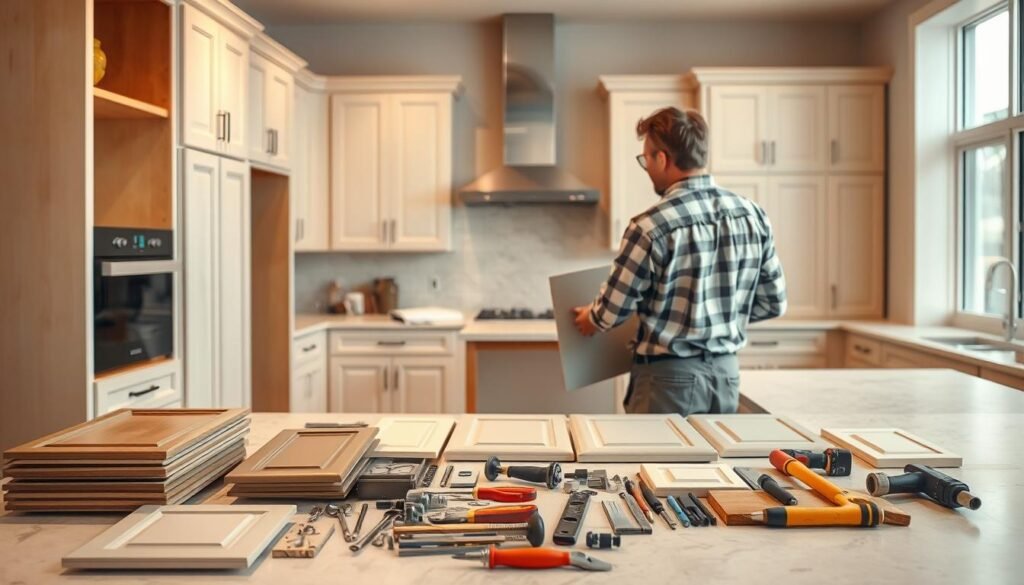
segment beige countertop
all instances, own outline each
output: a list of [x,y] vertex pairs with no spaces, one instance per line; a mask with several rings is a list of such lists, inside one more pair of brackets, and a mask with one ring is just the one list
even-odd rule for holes
[[393,319],[386,315],[375,314],[358,316],[323,314],[297,314],[295,318],[293,338],[297,338],[302,336],[327,330],[401,330],[406,331],[453,330],[457,331],[464,328],[465,322],[441,325],[407,325]]
[[[814,430],[826,425],[897,426],[934,441],[964,456],[965,465],[949,473],[967,483],[984,504],[978,511],[949,510],[918,498],[900,498],[897,503],[912,516],[911,527],[770,529],[761,527],[716,527],[669,530],[657,519],[653,536],[624,536],[622,548],[589,552],[615,566],[609,573],[586,573],[570,568],[531,572],[503,569],[490,571],[481,566],[444,557],[397,558],[394,552],[370,547],[355,557],[335,534],[316,559],[277,559],[265,554],[249,571],[144,571],[64,572],[59,559],[116,522],[120,515],[0,515],[0,583],[127,583],[207,585],[236,582],[263,584],[317,583],[339,577],[350,583],[436,583],[468,585],[602,583],[655,583],[700,581],[736,585],[754,583],[829,583],[839,585],[869,583],[917,584],[1018,583],[1020,544],[1024,538],[1024,508],[1017,504],[1024,481],[1024,467],[1011,448],[1024,438],[1024,393],[955,372],[842,370],[790,372],[760,371],[743,373],[742,391],[757,403],[792,406],[785,413]],[[282,429],[297,427],[310,420],[363,421],[374,424],[377,414],[255,414],[248,449],[251,453]],[[537,503],[550,531],[567,498],[562,492],[541,490]],[[600,491],[586,516],[584,530],[609,530],[598,502],[618,496]],[[856,461],[852,476],[832,479],[842,487],[863,489],[867,467]],[[589,464],[614,474],[636,473],[637,464]],[[729,459],[728,464],[765,468],[765,459]],[[371,508],[365,526],[374,524],[381,513]],[[307,512],[312,503],[304,502],[299,509]]]

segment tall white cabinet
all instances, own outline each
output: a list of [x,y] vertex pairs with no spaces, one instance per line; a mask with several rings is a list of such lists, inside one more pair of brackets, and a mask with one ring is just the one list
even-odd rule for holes
[[291,180],[294,226],[294,250],[299,251],[323,251],[329,249],[329,211],[330,207],[328,178],[329,126],[328,99],[325,91],[323,79],[304,71],[297,73],[295,87],[295,106],[294,159],[291,165]]
[[186,404],[190,407],[249,407],[251,399],[250,269],[250,171],[247,163],[191,149],[184,149],[182,165],[183,254],[185,263],[184,287],[185,305],[185,356]]
[[344,251],[407,251],[416,252],[447,251],[451,249],[452,149],[452,102],[461,85],[458,77],[404,78],[369,78],[329,78],[327,84],[330,96],[330,219],[330,249]]
[[720,185],[756,201],[765,208],[774,227],[778,252],[786,275],[789,304],[787,318],[876,318],[884,315],[885,266],[884,261],[885,86],[891,73],[885,68],[819,68],[792,69],[698,68],[686,77],[698,88],[698,103],[710,126],[709,166]]

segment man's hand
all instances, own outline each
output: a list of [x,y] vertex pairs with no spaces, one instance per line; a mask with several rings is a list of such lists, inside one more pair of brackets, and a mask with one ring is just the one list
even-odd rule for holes
[[573,309],[576,328],[578,329],[583,336],[590,337],[599,331],[590,318],[590,305],[587,306],[577,307]]

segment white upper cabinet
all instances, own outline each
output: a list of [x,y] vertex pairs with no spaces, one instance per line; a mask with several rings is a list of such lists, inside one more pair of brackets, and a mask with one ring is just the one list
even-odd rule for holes
[[351,251],[447,251],[451,249],[452,149],[452,116],[453,96],[459,88],[459,78],[332,78],[326,83],[331,94],[330,175],[331,250]]
[[829,151],[830,168],[835,171],[864,172],[884,172],[886,159],[885,130],[885,91],[883,85],[841,85],[828,87]]
[[322,251],[329,249],[329,233],[328,142],[329,131],[327,97],[323,91],[309,87],[297,78],[295,89],[295,125],[291,180],[293,206],[295,251]]
[[254,162],[286,170],[291,168],[291,153],[296,130],[294,118],[295,102],[295,73],[305,67],[306,62],[263,33],[259,33],[253,38],[252,51],[248,73],[249,102],[249,126],[250,132],[248,157]]
[[712,168],[717,172],[763,171],[770,163],[768,119],[769,89],[758,86],[712,86],[710,90],[710,102],[704,109],[709,114],[708,121],[710,132],[709,157]]
[[826,92],[823,86],[811,86],[796,85],[774,87],[769,91],[768,149],[770,170],[780,172],[820,172],[826,169],[828,162],[826,143]]
[[610,172],[610,191],[607,200],[603,202],[608,212],[609,224],[609,241],[611,249],[617,250],[623,233],[630,219],[657,203],[659,199],[647,174],[636,160],[636,155],[643,153],[643,141],[637,138],[636,129],[638,121],[665,107],[676,107],[682,109],[693,107],[693,96],[682,84],[678,76],[623,76],[601,76],[601,89],[607,96],[609,112]]
[[183,143],[188,146],[238,158],[247,156],[247,134],[246,119],[249,60],[249,39],[258,25],[255,21],[244,19],[238,14],[239,21],[228,24],[217,20],[195,5],[207,5],[203,0],[193,0],[182,4],[182,73],[180,90],[182,98],[181,130]]

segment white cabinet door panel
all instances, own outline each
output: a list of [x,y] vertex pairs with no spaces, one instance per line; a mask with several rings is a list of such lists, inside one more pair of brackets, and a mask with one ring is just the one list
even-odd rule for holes
[[280,167],[289,168],[293,126],[292,116],[293,106],[293,76],[280,67],[271,63],[266,80],[265,93],[265,114],[266,127],[274,131],[274,138],[273,151],[270,155],[270,162]]
[[830,168],[835,171],[852,172],[882,172],[885,168],[886,157],[885,120],[885,87],[880,85],[856,85],[852,86],[829,86],[828,93]]
[[251,386],[250,343],[251,306],[250,265],[250,196],[248,163],[221,158],[220,189],[218,220],[218,269],[216,274],[218,291],[215,317],[218,321],[219,338],[217,359],[219,366],[215,390],[218,394],[215,407],[246,407],[250,405]]
[[876,468],[902,468],[909,464],[920,464],[936,467],[960,467],[963,461],[962,457],[906,431],[896,428],[870,428],[852,429],[824,428],[820,432],[824,438],[851,451],[858,457]]
[[881,317],[883,312],[884,278],[884,242],[885,238],[884,179],[880,176],[831,176],[828,181],[829,249],[830,314],[835,317],[850,318]]
[[396,383],[392,385],[392,408],[394,412],[411,413],[444,413],[444,402],[445,390],[453,383],[454,367],[452,360],[439,360],[435,358],[407,357],[395,357],[392,366]]
[[768,119],[769,90],[762,86],[712,86],[710,90],[709,119],[710,136],[710,165],[713,172],[718,173],[759,171],[764,169],[767,161]]
[[334,95],[331,99],[331,186],[332,250],[386,250],[389,233],[385,221],[388,212],[384,199],[386,191],[384,166],[386,138],[388,134],[386,114],[390,96],[379,94],[357,94],[353,95]]
[[569,425],[579,462],[704,462],[717,460],[717,452],[680,414],[640,414],[636,415],[570,415]]
[[442,251],[450,249],[451,183],[451,133],[450,96],[445,94],[400,94],[393,97],[391,103],[393,124],[389,159],[394,165],[390,202],[390,248],[394,250],[419,251]]
[[826,316],[828,312],[826,293],[828,283],[827,274],[827,230],[826,181],[824,176],[787,176],[769,178],[768,196],[763,205],[773,226],[777,250],[786,279],[788,302],[787,317],[801,318]]
[[434,459],[440,456],[455,424],[455,419],[451,417],[383,417],[377,422],[379,442],[372,456],[404,458],[417,458]]
[[213,151],[218,147],[218,101],[217,93],[219,85],[217,63],[219,25],[211,18],[194,7],[184,4],[182,8],[182,111],[181,115],[183,142],[192,147]]
[[247,95],[249,67],[249,42],[222,26],[219,33],[218,66],[217,74],[219,83],[218,94],[219,107],[227,114],[227,131],[222,142],[222,149],[225,154],[241,159],[246,157],[248,140],[247,123]]
[[183,330],[185,335],[184,353],[186,404],[191,408],[207,408],[215,406],[214,387],[218,341],[216,326],[218,285],[217,226],[219,219],[219,204],[220,160],[217,156],[185,148],[183,152],[183,222],[187,227],[183,232],[185,317]]
[[653,463],[641,465],[640,474],[643,480],[655,493],[658,497],[683,496],[688,493],[692,493],[697,497],[706,496],[709,490],[748,490],[749,486],[735,473],[729,465],[722,463],[688,464],[678,464]]
[[329,383],[330,387],[329,408],[330,412],[354,412],[363,413],[391,411],[391,403],[384,400],[391,398],[386,394],[385,385],[389,374],[390,358],[365,357],[351,358],[332,357],[330,361]]
[[717,449],[721,457],[766,457],[773,449],[807,449],[819,451],[829,447],[816,434],[788,418],[769,414],[704,414],[689,416],[687,420]]
[[574,461],[574,453],[565,417],[561,415],[513,415],[482,414],[461,416],[445,451],[446,459],[454,461],[483,461],[492,455],[511,461]]
[[248,142],[248,155],[251,160],[264,161],[268,158],[269,140],[266,130],[266,92],[268,71],[271,64],[264,58],[258,54],[251,54],[250,58],[248,80],[248,112],[247,121],[248,135],[252,137]]
[[770,167],[773,172],[822,172],[828,167],[828,150],[826,146],[827,125],[825,88],[821,86],[780,86],[770,89],[769,111]]

